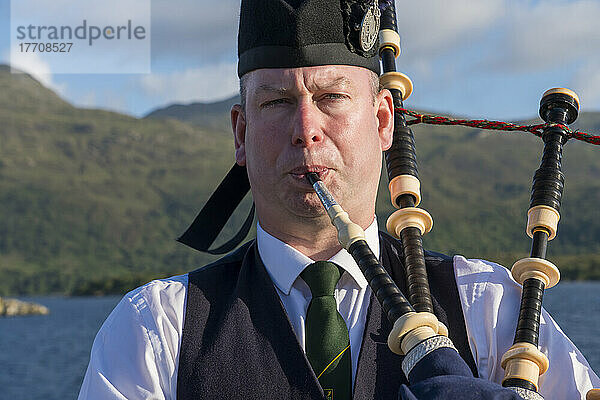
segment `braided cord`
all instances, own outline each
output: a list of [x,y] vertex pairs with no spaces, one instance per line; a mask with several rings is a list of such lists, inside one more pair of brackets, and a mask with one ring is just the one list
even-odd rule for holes
[[571,138],[589,143],[593,145],[600,145],[600,136],[596,136],[588,133],[571,130],[567,125],[553,123],[549,123],[530,125],[520,125],[506,122],[481,119],[476,119],[472,120],[466,119],[458,119],[429,114],[420,114],[414,111],[399,107],[395,110],[416,119],[407,121],[407,125],[412,125],[422,123],[436,125],[457,125],[489,130],[516,131],[529,132],[541,138],[544,129],[550,127],[558,127],[565,130],[567,138]]

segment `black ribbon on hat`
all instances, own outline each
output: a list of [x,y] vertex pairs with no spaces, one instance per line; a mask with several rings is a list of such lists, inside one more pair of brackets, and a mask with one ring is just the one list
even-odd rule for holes
[[209,249],[225,225],[250,189],[250,185],[245,166],[234,165],[201,210],[188,229],[176,241],[200,251],[215,255],[227,253],[237,247],[247,235],[252,225],[255,208],[253,203],[248,216],[238,233],[231,239],[224,244],[215,249]]

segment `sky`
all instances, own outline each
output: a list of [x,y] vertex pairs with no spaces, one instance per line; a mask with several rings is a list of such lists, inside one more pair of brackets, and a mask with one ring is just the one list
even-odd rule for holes
[[[540,98],[545,89],[559,86],[568,87],[579,94],[583,111],[600,111],[600,0],[476,0],[395,0],[403,53],[397,59],[398,70],[408,75],[414,83],[414,93],[404,103],[409,108],[480,118],[514,120],[536,116]],[[135,116],[142,116],[153,110],[173,103],[210,102],[228,98],[237,92],[238,82],[236,71],[239,0],[151,0],[150,52],[150,73],[108,74],[60,74],[43,61],[14,66],[25,70],[72,104],[82,107],[108,109]],[[10,63],[10,0],[0,0],[0,64]],[[28,0],[58,7],[58,0]]]

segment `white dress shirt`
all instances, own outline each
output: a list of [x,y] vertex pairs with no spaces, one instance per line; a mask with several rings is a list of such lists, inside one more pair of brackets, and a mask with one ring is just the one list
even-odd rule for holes
[[[90,360],[78,399],[176,399],[177,372],[186,301],[188,278],[186,274],[166,279],[153,281],[125,295],[106,320],[94,340]],[[454,256],[454,269],[470,347],[476,363],[480,377],[500,382],[503,375],[499,360],[512,343],[520,301],[520,286],[514,282],[504,267],[481,260],[468,260],[461,256]],[[543,311],[540,329],[540,348],[550,359],[550,368],[540,379],[540,392],[547,399],[584,399],[588,390],[593,387],[600,388],[600,381],[585,359],[547,313]],[[259,227],[257,236],[259,251],[290,319],[300,343],[304,345],[304,319],[310,296],[308,286],[300,279],[296,279],[302,269],[312,261],[289,246],[267,234]],[[368,289],[352,258],[343,250],[330,259],[345,268],[335,294],[341,314],[349,327],[354,377],[369,299]],[[377,226],[375,221],[367,230],[368,241],[378,256]],[[279,268],[285,261],[286,268]]]

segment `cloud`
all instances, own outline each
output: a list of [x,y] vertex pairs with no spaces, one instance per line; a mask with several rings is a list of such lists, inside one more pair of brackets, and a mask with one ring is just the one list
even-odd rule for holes
[[406,52],[400,62],[425,73],[430,65],[443,57],[453,64],[458,64],[470,53],[470,71],[488,69],[512,73],[518,73],[562,68],[583,58],[595,58],[600,44],[600,31],[597,20],[600,15],[600,2],[589,0],[575,0],[571,1],[557,0],[531,1],[490,0],[482,2],[459,0],[449,2],[442,0],[425,0],[417,2],[396,2],[400,34],[404,39],[402,45]]
[[559,68],[574,62],[581,58],[596,57],[597,50],[600,46],[600,31],[598,27],[598,18],[600,14],[600,3],[596,1],[582,0],[569,2],[553,0],[545,0],[518,8],[514,7],[510,8],[506,20],[506,27],[504,31],[504,37],[500,43],[504,48],[501,53],[511,56],[499,64],[503,67],[518,71],[529,71],[543,69]]
[[139,84],[144,92],[149,95],[157,97],[164,103],[185,103],[201,101],[207,102],[222,99],[228,95],[232,95],[238,91],[238,80],[236,71],[237,63],[221,63],[198,68],[194,68],[168,74],[154,74],[141,77]]
[[402,46],[410,50],[412,55],[418,57],[434,57],[443,52],[451,51],[455,48],[463,46],[475,36],[482,34],[490,28],[498,18],[504,14],[506,0],[488,0],[484,1],[460,0],[449,1],[443,0],[423,0],[416,2],[396,2],[396,7],[399,30],[401,37],[406,38]]
[[598,27],[598,18],[600,14],[600,2],[587,0],[566,1],[562,0],[547,0],[536,2],[529,1],[517,6],[507,7],[494,43],[494,49],[475,69],[502,76],[523,76],[527,75],[547,76],[550,86],[554,82],[562,82],[580,94],[583,108],[597,108],[600,104],[600,31]]
[[600,107],[600,61],[595,63],[589,63],[579,69],[573,80],[572,88],[578,93],[583,109]]
[[154,0],[152,4],[152,46],[153,58],[158,60],[168,58],[184,59],[193,61],[197,64],[204,64],[208,62],[217,63],[234,60],[236,56],[239,5],[239,0],[178,0],[176,3],[170,0]]

